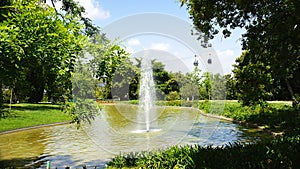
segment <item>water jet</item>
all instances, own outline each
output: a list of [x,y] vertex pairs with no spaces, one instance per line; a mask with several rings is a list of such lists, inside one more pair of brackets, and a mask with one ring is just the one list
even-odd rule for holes
[[[143,131],[148,133],[150,132],[157,131],[157,129],[150,128],[150,124],[153,128],[155,121],[157,112],[155,103],[156,99],[156,92],[154,80],[153,75],[152,64],[151,60],[147,57],[142,57],[141,60],[141,76],[140,80],[139,97],[139,98],[138,119],[140,124],[145,124],[142,126],[140,126],[138,130]],[[147,128],[145,129],[141,129],[145,127]]]

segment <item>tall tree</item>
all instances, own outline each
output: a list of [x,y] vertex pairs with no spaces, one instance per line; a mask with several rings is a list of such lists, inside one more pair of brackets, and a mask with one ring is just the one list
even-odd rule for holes
[[224,78],[226,82],[226,99],[229,100],[237,100],[236,81],[237,81],[236,78],[235,78],[230,74],[228,74],[224,76]]
[[272,96],[273,86],[274,81],[270,72],[270,66],[266,64],[259,61],[254,61],[251,56],[250,52],[246,51],[236,60],[237,64],[235,65],[235,69],[233,70],[236,81],[236,86],[238,95],[238,99],[241,100],[244,105],[250,105],[261,104],[266,100],[270,100],[271,96]]
[[118,77],[116,76],[121,76],[125,74],[127,69],[123,70],[125,69],[120,68],[120,66],[124,66],[129,69],[130,69],[129,63],[129,54],[120,46],[118,42],[112,42],[106,39],[103,39],[103,35],[99,34],[94,39],[90,39],[94,42],[87,47],[87,52],[91,55],[89,63],[94,75],[94,77],[100,81],[105,82],[104,89],[102,93],[104,99],[112,99],[112,86],[113,81],[116,82],[116,80],[120,83],[121,83],[120,79],[118,79],[114,79]]
[[0,27],[0,36],[1,60],[0,73],[3,84],[12,88],[17,88],[16,84],[22,81],[24,81],[28,83],[29,88],[25,89],[30,92],[28,96],[30,102],[37,102],[41,101],[46,85],[52,86],[60,80],[60,86],[64,86],[65,92],[70,88],[70,80],[75,58],[79,51],[81,50],[84,38],[79,32],[82,26],[75,18],[71,18],[66,21],[61,20],[57,15],[53,8],[46,8],[43,6],[38,4],[33,0],[29,1],[16,1],[9,6],[1,7],[4,8],[10,9]]
[[210,38],[212,38],[219,32],[218,27],[222,30],[224,37],[229,37],[233,29],[238,28],[242,28],[246,30],[246,33],[242,35],[242,45],[244,50],[248,50],[250,54],[246,55],[250,59],[252,64],[258,64],[263,63],[267,66],[269,66],[269,71],[274,79],[280,84],[284,83],[290,94],[290,97],[294,102],[299,104],[300,84],[300,56],[299,52],[300,42],[300,29],[299,25],[300,21],[300,0],[262,0],[250,1],[232,0],[228,1],[208,0],[181,0],[182,5],[186,4],[195,26]]

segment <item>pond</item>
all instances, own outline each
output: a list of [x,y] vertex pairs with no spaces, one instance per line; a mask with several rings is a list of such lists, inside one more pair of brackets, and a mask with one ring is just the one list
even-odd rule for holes
[[194,144],[220,146],[235,142],[250,143],[263,139],[267,135],[259,131],[243,127],[233,123],[203,116],[199,112],[191,108],[165,107],[158,108],[156,119],[152,119],[152,132],[140,132],[143,128],[144,124],[138,121],[137,106],[129,105],[113,105],[109,106],[105,106],[98,117],[90,124],[85,124],[79,129],[75,126],[71,124],[39,128],[0,135],[0,166],[4,167],[9,166],[46,168],[46,162],[50,160],[52,168],[63,168],[67,166],[74,167],[80,167],[83,165],[103,168],[108,160],[118,154],[131,152],[164,149],[172,145],[179,145]]

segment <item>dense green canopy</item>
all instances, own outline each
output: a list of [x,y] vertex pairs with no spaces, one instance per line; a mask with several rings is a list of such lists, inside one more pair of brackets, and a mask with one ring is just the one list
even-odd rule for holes
[[[259,99],[261,101],[270,98],[265,95],[276,95],[288,91],[289,95],[288,99],[293,99],[296,104],[299,100],[300,88],[300,56],[299,52],[300,40],[300,0],[258,0],[252,1],[230,0],[225,1],[213,0],[181,0],[182,4],[186,4],[195,26],[210,38],[212,38],[221,30],[225,38],[229,37],[233,29],[238,28],[242,28],[247,31],[242,36],[242,45],[243,49],[249,52],[239,59],[235,71],[240,95],[252,95],[261,94],[258,92],[264,92],[264,96]],[[256,88],[256,86],[251,86],[253,78],[247,78],[246,76],[256,77],[260,80],[254,85],[260,85],[258,89],[248,90],[244,90],[247,88]],[[254,102],[258,102],[257,97],[249,98]],[[246,104],[251,103],[246,100]]]
[[60,19],[54,9],[44,4],[39,4],[35,1],[15,1],[11,5],[1,7],[9,12],[2,14],[5,20],[1,23],[0,30],[0,46],[1,50],[0,54],[1,62],[0,70],[1,77],[0,82],[4,87],[13,88],[15,95],[15,100],[23,100],[27,98],[29,102],[40,102],[43,96],[44,90],[47,90],[49,95],[59,92],[61,94],[66,93],[70,85],[70,78],[76,56],[81,49],[85,38],[80,32],[83,26],[77,19],[70,16],[66,16],[67,20]]

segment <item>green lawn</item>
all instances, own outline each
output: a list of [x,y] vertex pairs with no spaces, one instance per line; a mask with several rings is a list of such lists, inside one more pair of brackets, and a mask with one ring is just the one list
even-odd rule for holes
[[69,121],[70,117],[66,114],[61,111],[60,105],[46,104],[27,104],[21,103],[23,104],[13,104],[9,116],[4,118],[0,119],[0,132],[27,127],[53,123],[60,122]]
[[247,122],[254,124],[257,124],[273,131],[278,132],[283,132],[287,133],[296,131],[298,132],[300,128],[300,123],[299,125],[300,118],[299,109],[293,108],[289,102],[271,102],[264,106],[255,106],[251,107],[243,106],[237,102],[228,101],[222,104],[220,101],[200,101],[198,108],[206,113],[221,115],[236,120]]

